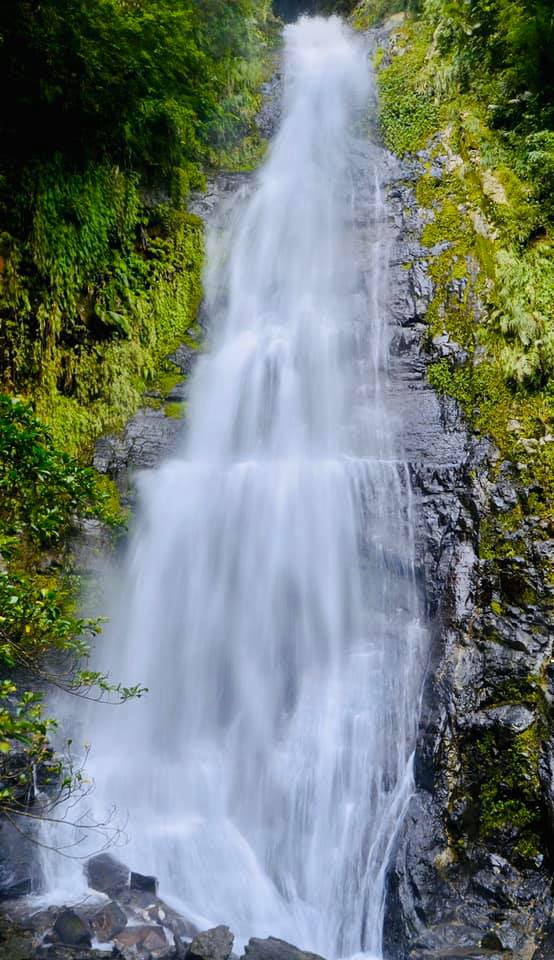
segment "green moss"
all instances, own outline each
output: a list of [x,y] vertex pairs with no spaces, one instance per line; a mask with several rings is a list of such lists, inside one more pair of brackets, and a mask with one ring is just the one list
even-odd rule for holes
[[472,370],[466,367],[453,369],[447,360],[440,360],[430,365],[428,371],[429,382],[438,393],[446,394],[455,398],[467,413],[471,412],[475,398]]
[[165,398],[183,379],[183,375],[179,369],[171,361],[167,361],[164,365],[165,369],[148,384],[150,390],[159,392],[160,397]]
[[163,409],[166,416],[172,419],[182,419],[184,415],[186,407],[185,403],[176,402],[165,404]]
[[491,845],[517,856],[536,856],[542,815],[539,772],[540,736],[537,724],[516,736],[503,729],[487,730],[463,744],[462,755],[467,794],[472,800],[474,812],[466,827],[480,839]]
[[509,560],[525,554],[525,543],[513,533],[505,528],[501,520],[491,515],[482,519],[479,532],[479,554],[481,559],[490,561]]
[[510,704],[520,704],[531,705],[539,709],[541,716],[545,717],[548,709],[543,688],[543,677],[534,675],[530,675],[522,677],[514,677],[504,681],[496,687],[490,706],[496,706]]
[[524,861],[533,861],[541,856],[542,848],[540,834],[531,832],[520,839],[514,848],[514,852],[518,857]]

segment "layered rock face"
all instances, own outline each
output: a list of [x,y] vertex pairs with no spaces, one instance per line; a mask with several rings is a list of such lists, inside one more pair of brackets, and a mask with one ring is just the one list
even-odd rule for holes
[[[552,752],[549,717],[552,689],[550,616],[546,575],[552,545],[544,541],[530,543],[534,528],[523,507],[521,525],[512,531],[513,548],[492,549],[490,542],[513,507],[529,498],[512,463],[498,463],[498,453],[486,439],[468,434],[456,401],[436,395],[425,378],[429,361],[447,355],[464,364],[463,350],[445,335],[429,342],[424,318],[434,291],[426,268],[440,249],[425,248],[420,241],[426,214],[416,204],[414,184],[430,167],[430,155],[393,167],[388,192],[395,229],[391,322],[399,326],[392,339],[393,395],[391,399],[404,413],[404,445],[410,464],[415,506],[420,577],[432,634],[415,765],[417,790],[398,838],[389,871],[384,955],[395,960],[426,960],[432,957],[514,957],[538,960],[554,956],[550,921],[552,905],[549,859],[552,836]],[[434,176],[442,176],[441,158],[433,157]],[[470,276],[452,295],[463,299]],[[521,537],[527,545],[526,558],[516,553]]]

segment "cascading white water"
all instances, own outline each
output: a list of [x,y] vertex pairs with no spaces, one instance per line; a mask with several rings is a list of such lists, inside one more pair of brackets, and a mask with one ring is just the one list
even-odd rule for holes
[[99,656],[117,677],[141,680],[150,690],[148,698],[113,711],[95,707],[83,724],[94,746],[90,762],[99,814],[111,801],[129,815],[130,844],[123,857],[133,868],[159,876],[161,893],[203,928],[224,921],[240,939],[273,934],[330,957],[380,951],[386,858],[411,788],[411,761],[417,716],[422,638],[414,580],[409,487],[386,402],[388,344],[383,309],[387,279],[386,215],[381,194],[381,155],[362,128],[370,94],[367,50],[338,19],[314,18],[286,28],[284,113],[282,124],[250,196],[225,239],[214,237],[206,282],[212,341],[194,376],[188,431],[178,456],[140,479],[140,507],[115,615]]

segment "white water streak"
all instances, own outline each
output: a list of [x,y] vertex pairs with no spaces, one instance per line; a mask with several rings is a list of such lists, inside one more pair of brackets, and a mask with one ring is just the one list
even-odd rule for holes
[[398,457],[395,428],[385,409],[388,340],[383,308],[387,293],[386,214],[382,198],[380,149],[370,144],[362,124],[370,95],[367,50],[337,18],[304,20],[286,30],[284,119],[252,192],[226,237],[214,233],[206,282],[213,344],[194,375],[189,429],[180,455],[141,479],[140,509],[117,608],[103,654],[114,675],[145,682],[150,696],[116,713],[100,707],[88,718],[98,811],[113,801],[129,814],[130,846],[122,855],[133,868],[159,876],[162,893],[202,927],[226,922],[239,937],[275,935],[331,957],[380,951],[385,871],[390,848],[412,787],[411,760],[416,728],[422,638],[413,573],[413,543],[408,474]]

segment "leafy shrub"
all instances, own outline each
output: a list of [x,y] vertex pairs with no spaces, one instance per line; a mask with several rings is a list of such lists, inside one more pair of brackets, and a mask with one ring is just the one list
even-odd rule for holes
[[494,317],[508,342],[501,350],[502,367],[507,378],[536,388],[546,386],[554,373],[554,250],[543,245],[537,253],[532,248],[523,258],[501,249],[497,256],[497,289],[501,307],[495,312]]
[[[82,517],[96,517],[113,524],[119,521],[111,512],[109,494],[101,489],[95,472],[82,467],[53,445],[47,429],[36,418],[28,404],[0,394],[0,698],[0,810],[15,810],[30,797],[36,765],[47,765],[50,777],[61,774],[60,764],[52,760],[47,735],[54,722],[43,715],[41,694],[24,688],[27,683],[50,682],[76,695],[122,701],[142,693],[140,686],[126,688],[102,675],[82,668],[88,654],[90,638],[100,631],[100,621],[77,617],[74,612],[75,583],[61,572],[67,538]],[[69,789],[74,782],[71,776],[64,784]],[[46,566],[43,550],[50,550]],[[55,667],[51,659],[55,653]]]
[[436,129],[439,115],[438,108],[435,100],[433,78],[425,69],[430,37],[427,32],[417,36],[411,33],[405,34],[406,44],[402,38],[397,39],[396,57],[379,72],[378,79],[381,98],[380,123],[384,139],[388,147],[401,155],[409,151],[413,152],[422,147]]

